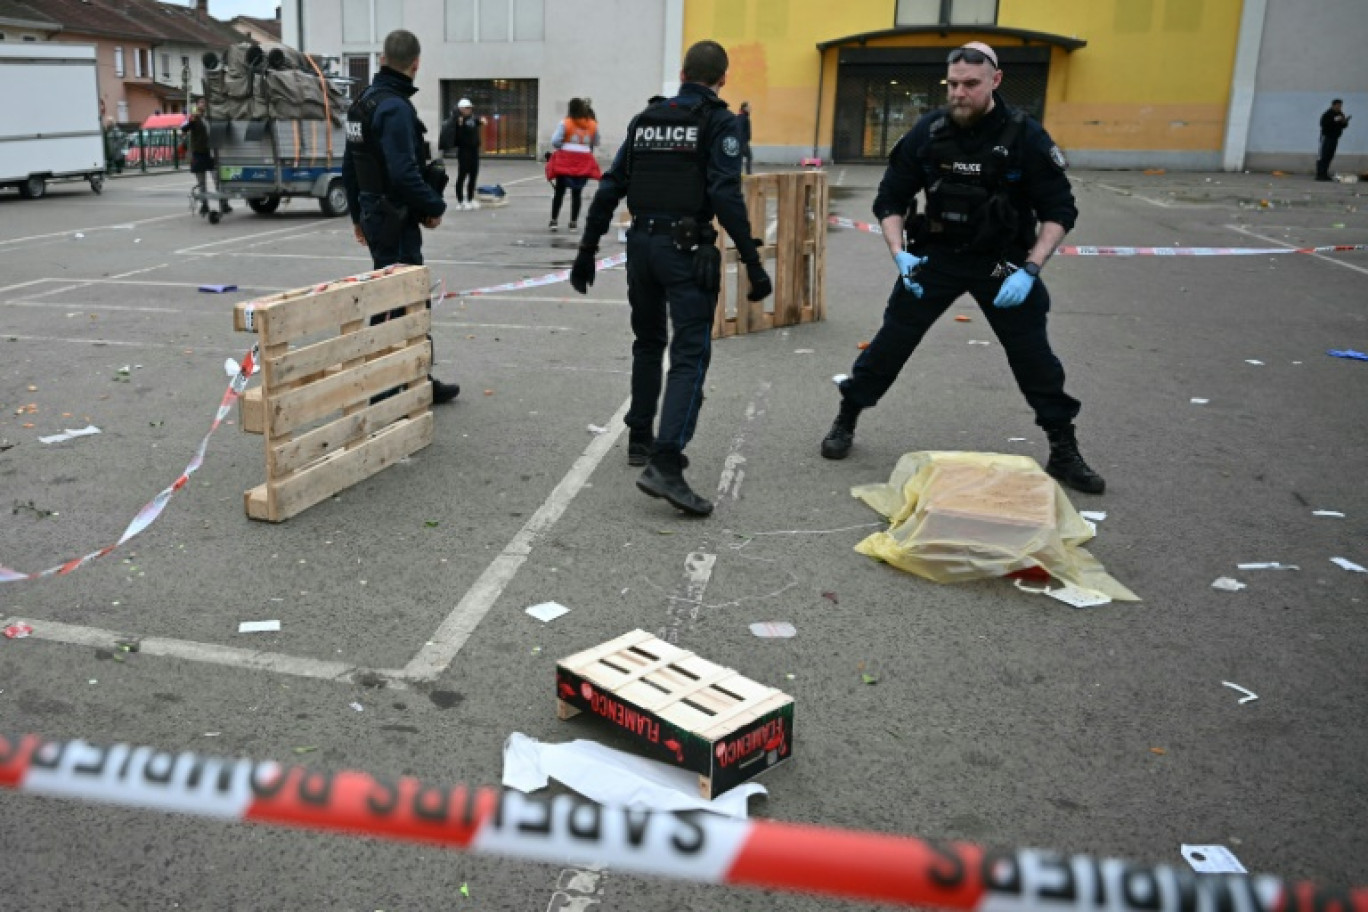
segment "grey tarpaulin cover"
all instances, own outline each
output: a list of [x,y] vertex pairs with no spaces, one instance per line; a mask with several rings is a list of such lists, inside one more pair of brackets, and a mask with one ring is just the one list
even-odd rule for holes
[[341,89],[321,75],[303,54],[286,47],[274,48],[268,53],[252,42],[243,42],[229,47],[223,54],[221,65],[205,74],[205,90],[210,118],[218,120],[258,120],[271,118],[285,120],[329,120],[338,127],[344,123],[349,102]]

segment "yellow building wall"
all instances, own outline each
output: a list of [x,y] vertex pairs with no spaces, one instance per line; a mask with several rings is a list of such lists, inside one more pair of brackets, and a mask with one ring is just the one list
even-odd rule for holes
[[[1242,0],[999,0],[998,25],[1084,39],[1088,46],[1076,51],[1052,50],[1044,125],[1064,149],[1218,151],[1222,148]],[[685,0],[683,46],[709,37],[728,49],[732,66],[721,94],[735,109],[743,99],[752,102],[753,144],[760,146],[830,146],[839,49],[828,49],[822,75],[817,43],[894,27],[895,0]],[[1020,45],[1020,39],[955,31],[944,38],[934,33],[871,41],[867,47],[932,46],[953,47],[975,38],[1003,47]],[[819,85],[822,93],[821,120],[814,131]],[[1011,70],[1003,73],[1010,89]]]

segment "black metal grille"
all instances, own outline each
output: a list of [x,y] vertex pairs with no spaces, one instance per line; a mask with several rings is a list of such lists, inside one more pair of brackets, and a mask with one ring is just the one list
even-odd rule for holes
[[[885,160],[898,139],[926,113],[944,105],[946,100],[944,51],[932,52],[941,58],[935,62],[920,62],[927,57],[927,49],[907,49],[904,55],[912,60],[899,60],[897,51],[882,49],[881,60],[849,62],[845,51],[838,70],[834,127],[832,142],[833,159],[838,162],[877,162]],[[1009,61],[1004,59],[1004,81],[1001,93],[1008,103],[1024,109],[1038,120],[1043,118],[1048,76],[1048,61]]]
[[482,133],[482,156],[535,159],[537,152],[538,80],[495,79],[491,80],[443,80],[442,95],[444,117],[451,113],[460,99],[467,98],[471,101],[476,115],[485,117],[487,121]]

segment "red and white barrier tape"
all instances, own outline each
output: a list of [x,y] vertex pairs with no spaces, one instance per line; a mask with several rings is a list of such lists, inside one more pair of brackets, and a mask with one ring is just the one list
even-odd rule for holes
[[210,438],[230,412],[233,405],[241,394],[253,371],[259,353],[255,344],[242,360],[239,372],[229,383],[209,429],[201,441],[191,461],[175,481],[160,492],[138,512],[117,541],[93,552],[39,572],[23,574],[0,565],[0,583],[37,579],[67,574],[98,558],[105,556],[130,539],[142,532],[158,518],[173,495],[187,484],[189,477],[202,466]]
[[[1089,256],[1208,256],[1302,254],[1347,252],[1368,250],[1368,244],[1354,244],[1299,248],[1185,247],[1072,246],[1061,246],[1056,250],[1056,255]],[[833,216],[829,216],[828,221],[833,226],[853,229],[882,236],[880,225]]]
[[606,864],[618,871],[695,881],[973,912],[1066,912],[1368,912],[1368,888],[1329,892],[1308,883],[1288,884],[1272,876],[1197,875],[1186,869],[1031,850],[989,851],[973,845],[767,821],[729,818],[698,811],[665,812],[601,806],[573,795],[550,797],[462,785],[435,787],[411,778],[381,779],[359,771],[329,772],[124,745],[102,746],[79,740],[49,741],[34,735],[0,736],[0,786],[35,794],[207,817],[332,831],[561,864]]
[[[534,277],[507,283],[470,290],[450,292],[445,293],[444,297],[449,298],[484,295],[500,292],[517,290],[554,284],[568,280],[571,270],[565,269],[538,277]],[[596,270],[603,270],[623,264],[627,255],[623,253],[596,260]]]

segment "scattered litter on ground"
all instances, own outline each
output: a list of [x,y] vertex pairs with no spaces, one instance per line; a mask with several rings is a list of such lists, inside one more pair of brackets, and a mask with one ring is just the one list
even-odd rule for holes
[[236,291],[239,287],[234,284],[205,284],[198,287],[199,292],[212,293],[224,293]]
[[1245,688],[1237,684],[1231,682],[1223,681],[1222,684],[1245,695],[1237,702],[1242,704],[1254,701],[1258,699],[1257,695]]
[[1202,405],[1207,404],[1211,401],[1206,398],[1197,398],[1195,397],[1190,399],[1191,404],[1197,404]]
[[602,435],[607,433],[608,428],[599,426],[592,424],[587,425],[588,431],[596,435]]
[[1342,557],[1331,557],[1331,562],[1346,570],[1359,573],[1368,573],[1368,569]]
[[1161,747],[1151,747],[1150,752],[1160,756],[1166,755],[1167,752],[1165,748]]
[[755,636],[761,638],[793,638],[796,634],[796,628],[790,622],[757,622],[749,625],[750,632]]
[[698,773],[613,749],[589,740],[582,739],[560,744],[544,743],[514,731],[505,742],[502,785],[524,792],[533,792],[545,787],[553,779],[598,803],[609,806],[644,807],[663,812],[702,809],[741,819],[747,818],[747,801],[751,795],[769,794],[764,786],[754,782],[743,783],[710,801],[698,795]]
[[1343,512],[1332,510],[1314,510],[1312,513],[1313,516],[1322,517],[1345,518],[1345,514]]
[[493,389],[485,389],[482,393],[486,396],[491,396],[495,393]]
[[822,598],[826,599],[833,604],[839,604],[838,594],[833,591],[825,591],[821,593]]
[[1354,350],[1328,350],[1327,354],[1334,357],[1348,359],[1368,361],[1368,354]]
[[440,521],[436,520],[425,520],[423,525],[427,528],[436,528],[440,526]]
[[544,622],[548,622],[569,612],[569,608],[556,602],[546,602],[526,608],[525,613]]
[[248,621],[240,622],[238,629],[238,633],[265,632],[277,632],[281,630],[281,622],[278,620],[266,620],[262,621]]
[[1218,577],[1211,585],[1212,588],[1224,591],[1237,591],[1247,588],[1245,584],[1233,578],[1227,577]]
[[101,430],[97,427],[93,425],[88,425],[87,427],[79,429],[66,429],[64,433],[38,437],[40,443],[49,444],[60,442],[80,437],[100,434]]
[[319,748],[316,746],[299,746],[294,748],[294,754],[305,754],[317,751]]
[[793,352],[796,354],[814,354],[816,349],[807,348],[802,349],[797,349]]
[[1094,522],[1098,522],[1106,520],[1108,515],[1106,511],[1079,511],[1079,515],[1083,518]]
[[348,706],[357,712],[364,712],[364,707],[361,703],[357,702],[351,702]]
[[1028,439],[1023,437],[1010,437],[1007,442],[1028,442]]
[[27,624],[20,623],[8,626],[3,631],[5,637],[12,639],[20,639],[29,637],[33,632],[33,627]]
[[833,383],[839,385],[845,382],[849,379],[849,375],[843,373],[839,373],[831,377]]
[[878,676],[863,672],[861,674],[862,683],[866,685],[875,685],[878,681]]
[[987,346],[991,345],[991,342],[987,340],[969,340],[968,343],[970,345],[976,345]]
[[862,341],[857,344],[857,348],[861,350],[867,349],[870,345],[870,341]]
[[1218,845],[1192,845],[1182,844],[1180,849],[1183,856],[1194,870],[1201,873],[1227,873],[1246,874],[1246,870],[1236,857],[1228,848]]
[[1285,564],[1278,562],[1254,562],[1252,563],[1243,563],[1237,564],[1237,569],[1246,570],[1262,570],[1266,569],[1279,570],[1300,570],[1299,566],[1295,565]]
[[1246,359],[1245,363],[1252,365],[1258,366],[1262,366],[1265,362],[1255,359]]
[[1066,583],[1063,587],[1046,589],[1044,593],[1052,598],[1077,608],[1093,607],[1108,604],[1113,600],[1108,596],[1081,589]]
[[966,315],[956,315],[953,319],[957,322],[971,322],[972,318]]
[[467,882],[462,882],[459,891],[463,897],[469,898],[470,894]]

